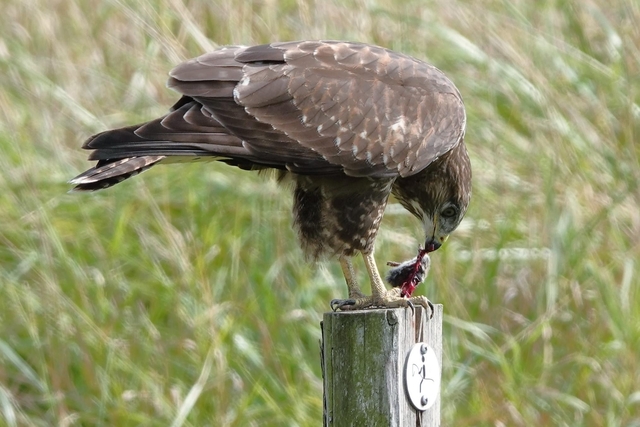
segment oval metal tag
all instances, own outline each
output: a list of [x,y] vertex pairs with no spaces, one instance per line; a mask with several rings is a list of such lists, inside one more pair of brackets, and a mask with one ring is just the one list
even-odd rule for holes
[[413,406],[418,410],[425,411],[434,405],[440,391],[441,371],[435,351],[425,343],[416,343],[408,353],[405,364],[405,385],[407,393]]

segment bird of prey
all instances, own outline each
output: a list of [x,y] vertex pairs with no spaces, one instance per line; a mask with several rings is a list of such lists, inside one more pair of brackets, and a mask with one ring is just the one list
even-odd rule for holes
[[[165,116],[145,123],[102,132],[87,139],[82,148],[93,150],[88,159],[98,161],[95,166],[70,181],[77,190],[98,190],[112,186],[157,164],[188,158],[217,160],[247,170],[275,169],[294,183],[293,202],[294,223],[304,251],[309,258],[335,257],[339,260],[348,288],[348,299],[331,301],[334,308],[400,307],[415,304],[426,307],[430,304],[426,297],[401,295],[397,288],[386,290],[374,259],[374,244],[390,194],[422,222],[426,253],[438,249],[460,222],[467,209],[471,193],[471,167],[464,141],[466,117],[461,95],[452,82],[438,69],[418,59],[380,47],[358,43],[335,41],[299,41],[250,46],[227,46],[179,64],[171,71],[168,86],[182,95]],[[358,252],[362,254],[371,284],[371,296],[363,295],[351,260]]]

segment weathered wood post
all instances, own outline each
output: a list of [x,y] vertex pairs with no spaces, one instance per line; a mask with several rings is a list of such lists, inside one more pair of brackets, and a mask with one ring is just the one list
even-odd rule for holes
[[[359,426],[412,426],[435,427],[440,425],[440,368],[442,364],[442,321],[443,305],[437,304],[433,318],[429,319],[421,307],[416,307],[414,316],[410,308],[368,310],[349,312],[328,312],[323,315],[321,354],[322,358],[324,399],[324,427]],[[422,412],[412,406],[405,384],[405,366],[409,352],[418,342],[424,342],[436,355],[430,354],[438,363],[433,363],[422,366],[420,362],[410,364],[410,375],[419,375],[417,386],[424,390],[430,380],[431,387],[438,387],[438,392],[434,402],[429,402],[428,409]],[[428,347],[418,346],[418,355],[424,355]],[[433,373],[424,370],[437,369],[437,378],[433,380]],[[427,396],[422,396],[422,404],[427,405]]]

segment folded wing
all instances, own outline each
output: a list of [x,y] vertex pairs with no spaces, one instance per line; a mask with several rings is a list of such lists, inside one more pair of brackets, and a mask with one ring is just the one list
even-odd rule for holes
[[376,177],[410,176],[420,171],[459,142],[464,134],[465,116],[461,97],[454,85],[437,69],[421,61],[375,46],[347,42],[305,41],[246,47],[236,46],[226,47],[182,63],[171,71],[168,86],[184,95],[166,116],[144,124],[103,132],[86,141],[83,148],[94,150],[89,159],[98,160],[96,167],[71,180],[81,190],[93,190],[112,185],[156,163],[178,158],[211,158],[249,169],[270,167],[287,170],[300,174],[340,174]]

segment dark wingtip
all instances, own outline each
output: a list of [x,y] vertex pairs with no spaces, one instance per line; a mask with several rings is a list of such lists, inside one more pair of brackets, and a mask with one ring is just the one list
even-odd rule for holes
[[69,183],[76,186],[71,190],[74,192],[96,191],[108,188],[117,184],[148,169],[166,156],[141,156],[139,157],[133,157],[109,160],[102,160],[94,167],[71,179]]

